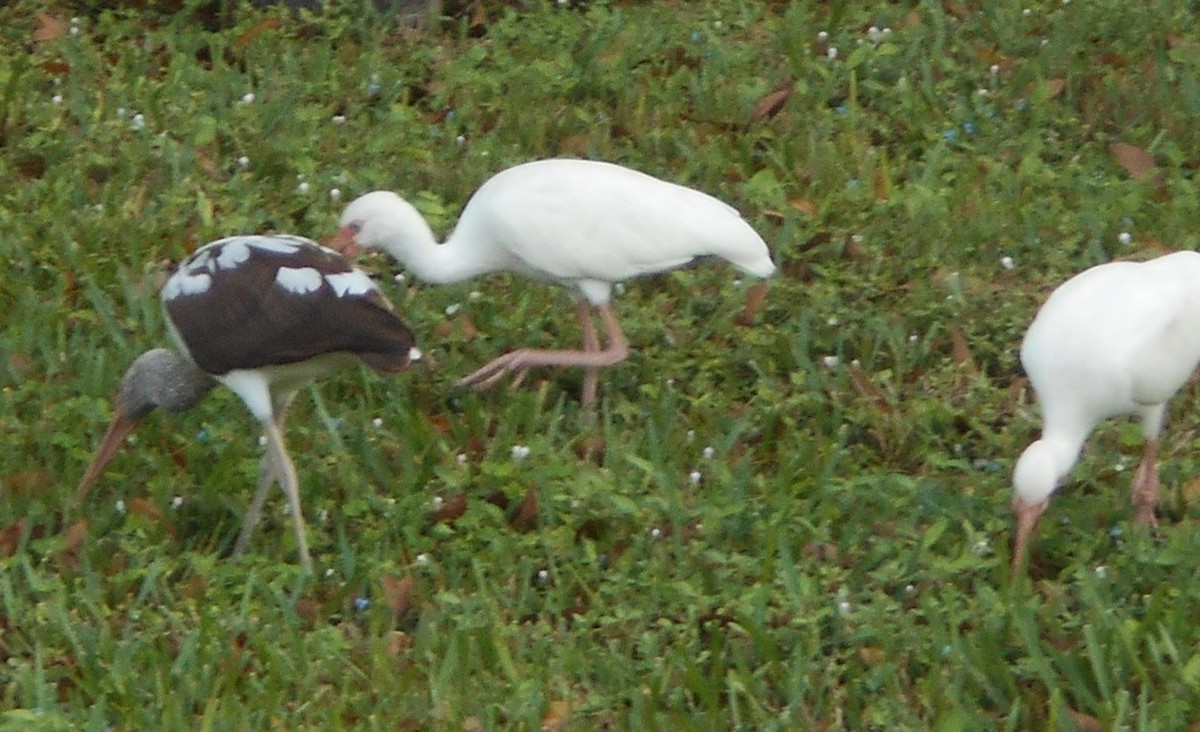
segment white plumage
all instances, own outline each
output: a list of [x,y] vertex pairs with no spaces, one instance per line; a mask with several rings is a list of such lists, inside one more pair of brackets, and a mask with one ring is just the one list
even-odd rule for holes
[[[392,192],[378,191],[361,196],[346,208],[335,245],[347,254],[358,248],[381,248],[399,260],[420,279],[436,283],[455,282],[490,272],[509,271],[567,286],[576,300],[583,331],[584,348],[580,351],[544,351],[525,349],[506,354],[463,379],[461,383],[490,386],[511,371],[519,381],[530,366],[542,365],[585,367],[584,404],[595,398],[597,369],[624,360],[629,350],[609,304],[614,282],[681,267],[701,257],[718,257],[757,277],[767,277],[776,270],[764,241],[732,207],[707,194],[610,163],[555,158],[523,164],[502,171],[484,183],[470,199],[452,235],[440,246],[418,210]],[[587,305],[597,309],[605,325],[610,345],[601,351]]]
[[1166,403],[1187,381],[1200,362],[1200,253],[1186,250],[1141,263],[1117,262],[1093,267],[1067,281],[1052,293],[1033,321],[1023,341],[1020,359],[1038,396],[1044,420],[1042,436],[1025,449],[1014,470],[1014,508],[1017,523],[1013,556],[1014,571],[1021,564],[1031,534],[1053,491],[1075,465],[1087,436],[1099,421],[1113,416],[1134,415],[1140,417],[1146,442],[1144,457],[1133,479],[1132,495],[1138,522],[1154,526],[1157,501],[1157,441],[1163,426]]

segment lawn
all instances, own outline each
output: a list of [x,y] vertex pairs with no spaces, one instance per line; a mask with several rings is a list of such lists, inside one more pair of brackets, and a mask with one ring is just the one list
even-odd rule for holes
[[[0,9],[0,487],[0,730],[752,730],[1200,730],[1200,454],[1194,387],[1174,400],[1162,449],[1161,536],[1134,527],[1127,489],[1142,446],[1137,424],[1114,421],[1099,430],[1036,534],[1028,579],[1010,575],[1011,467],[1040,424],[1016,356],[1022,334],[1045,295],[1073,272],[1115,258],[1141,259],[1200,244],[1200,25],[1185,3],[1064,0],[834,3],[732,0],[446,3],[447,18],[423,30],[399,27],[350,3],[322,17],[246,11],[218,21],[172,2],[99,13],[87,2],[15,0]],[[245,559],[228,559],[258,474],[259,427],[235,396],[221,389],[188,414],[152,414],[79,507],[73,491],[107,425],[119,376],[140,351],[168,344],[157,292],[171,266],[203,243],[233,233],[280,231],[326,238],[347,201],[376,187],[400,191],[445,235],[478,184],[508,165],[553,155],[605,159],[704,190],[735,205],[766,239],[780,268],[760,308],[734,269],[714,264],[626,283],[615,301],[634,354],[602,375],[597,409],[579,406],[580,374],[540,371],[522,388],[467,392],[454,381],[515,346],[571,346],[580,336],[565,294],[545,284],[499,274],[455,286],[423,286],[382,256],[363,260],[417,334],[423,363],[396,377],[356,369],[300,393],[286,433],[300,479],[316,574],[304,576],[278,490]]]

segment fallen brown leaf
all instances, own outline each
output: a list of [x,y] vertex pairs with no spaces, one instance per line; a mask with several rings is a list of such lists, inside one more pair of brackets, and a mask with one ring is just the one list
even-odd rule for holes
[[86,519],[78,520],[65,530],[63,534],[64,542],[64,552],[72,554],[76,553],[81,547],[87,535],[87,531],[88,523]]
[[444,501],[433,517],[436,522],[452,523],[465,513],[468,502],[467,494],[463,492],[451,497],[448,501]]
[[846,368],[852,381],[859,393],[873,402],[879,411],[888,414],[892,412],[892,407],[883,391],[871,381],[869,376],[861,367],[851,364]]
[[71,68],[70,63],[62,59],[53,59],[45,61],[41,65],[43,70],[47,73],[56,76],[66,76],[70,71]]
[[1096,717],[1068,708],[1067,712],[1081,732],[1103,732],[1104,728],[1102,724]]
[[54,486],[54,481],[48,470],[43,467],[35,469],[17,472],[8,476],[3,482],[6,487],[11,493],[29,495],[37,493],[42,493]]
[[381,581],[384,600],[388,608],[396,619],[403,617],[409,610],[414,592],[415,582],[411,575],[403,577],[384,576]]
[[788,201],[792,208],[800,211],[809,216],[814,217],[818,214],[818,209],[815,203],[807,199],[801,198],[795,198]]
[[754,324],[757,315],[765,302],[769,289],[768,282],[760,281],[748,288],[743,309],[735,319],[738,325],[749,326]]
[[295,604],[295,609],[299,617],[309,624],[315,624],[320,617],[321,609],[320,603],[311,598],[299,598]]
[[486,3],[482,2],[478,2],[473,6],[469,27],[472,31],[481,32],[487,27],[487,16],[485,8]]
[[522,501],[510,523],[513,528],[519,531],[527,531],[532,529],[536,526],[538,515],[538,502],[536,488],[530,487],[527,491]]
[[32,32],[32,39],[36,42],[41,43],[57,39],[65,35],[67,30],[66,23],[57,17],[45,12],[39,12],[36,17],[38,27]]
[[966,365],[973,368],[973,355],[965,335],[962,330],[958,325],[953,325],[950,331],[952,342],[952,357],[956,364],[962,365]]
[[779,85],[771,92],[761,99],[754,109],[751,116],[751,122],[759,121],[772,118],[778,114],[793,93],[794,86],[792,80],[787,80]]
[[1143,149],[1125,142],[1112,143],[1109,149],[1110,153],[1115,161],[1134,179],[1143,179],[1153,174],[1156,167],[1153,156]]
[[543,718],[541,728],[544,732],[557,732],[566,728],[570,709],[568,702],[561,700],[557,700],[550,703],[546,713]]
[[460,334],[464,341],[471,342],[478,336],[479,332],[477,327],[469,316],[459,316],[455,321]]
[[598,434],[585,435],[576,440],[573,446],[576,455],[582,460],[593,462],[598,465],[602,464],[604,460],[606,448],[606,442],[603,436]]
[[943,5],[945,12],[961,21],[970,18],[970,12],[967,7],[963,4],[954,0],[944,0]]
[[160,509],[147,499],[143,498],[133,498],[128,503],[128,509],[130,513],[145,517],[156,523],[162,520],[162,513]]
[[260,36],[266,31],[281,28],[281,22],[278,18],[272,17],[261,20],[256,23],[244,32],[235,40],[233,45],[235,49],[242,50],[248,47]]
[[11,557],[15,552],[20,541],[20,538],[28,522],[27,518],[21,518],[15,523],[0,530],[0,558],[4,558]]
[[[413,643],[412,639],[408,634],[401,631],[394,631],[388,636],[387,647],[388,653],[393,657],[398,656],[412,648]],[[422,727],[418,726],[412,729],[422,729]]]

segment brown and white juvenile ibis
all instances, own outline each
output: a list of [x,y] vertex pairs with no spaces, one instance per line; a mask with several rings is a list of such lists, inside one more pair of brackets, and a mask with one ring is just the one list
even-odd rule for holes
[[1084,442],[1099,421],[1113,416],[1132,415],[1140,417],[1145,443],[1143,457],[1131,483],[1137,523],[1155,527],[1158,498],[1157,449],[1168,400],[1184,386],[1200,362],[1200,253],[1185,250],[1144,262],[1115,262],[1092,267],[1061,284],[1042,306],[1025,335],[1020,352],[1021,362],[1038,397],[1044,421],[1041,437],[1026,447],[1013,472],[1015,524],[1013,572],[1020,570],[1033,531],[1050,497],[1078,460]]
[[78,487],[76,503],[86,496],[125,437],[156,407],[177,413],[195,406],[219,382],[235,392],[264,427],[267,447],[257,489],[235,546],[235,556],[244,551],[271,485],[277,477],[288,499],[301,561],[308,571],[312,567],[300,503],[296,471],[283,442],[285,412],[299,387],[359,362],[383,373],[400,372],[409,362],[415,339],[370,278],[339,254],[303,237],[280,235],[232,236],[207,244],[183,261],[162,287],[161,295],[169,330],[181,353],[162,349],[148,351],[135,360],[122,379],[112,423]]
[[[678,268],[701,258],[721,258],[756,277],[767,277],[776,270],[765,242],[734,208],[708,194],[614,164],[587,160],[552,159],[525,163],[502,171],[485,182],[469,200],[451,236],[440,246],[422,214],[398,195],[385,191],[371,192],[351,202],[343,212],[333,246],[349,256],[359,248],[380,248],[404,264],[417,278],[436,283],[452,283],[490,272],[509,271],[567,286],[575,302],[583,337],[583,350],[518,349],[499,357],[461,380],[459,384],[489,387],[511,372],[519,384],[531,366],[584,367],[583,404],[589,404],[596,396],[599,369],[623,361],[629,353],[627,342],[610,304],[613,285],[621,280]],[[592,319],[591,307],[599,313],[609,343],[601,349]]]

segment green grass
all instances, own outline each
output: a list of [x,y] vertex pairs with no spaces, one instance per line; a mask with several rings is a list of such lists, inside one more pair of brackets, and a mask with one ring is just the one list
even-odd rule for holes
[[[1067,275],[1114,257],[1143,258],[1200,242],[1200,31],[1184,4],[1164,2],[595,2],[573,9],[548,2],[453,17],[429,32],[399,31],[352,8],[324,18],[245,14],[232,27],[205,33],[187,14],[85,13],[86,4],[51,3],[49,27],[26,0],[0,8],[0,438],[0,729],[666,729],[956,730],[1195,729],[1200,707],[1200,602],[1195,390],[1176,398],[1163,451],[1162,541],[1155,542],[1129,523],[1128,481],[1140,449],[1134,425],[1106,424],[1049,510],[1033,547],[1032,583],[1009,584],[1010,467],[1038,426],[1036,406],[1019,385],[1018,343],[1040,300]],[[558,154],[608,159],[712,192],[737,206],[767,239],[782,269],[752,327],[737,324],[747,288],[729,268],[707,267],[628,284],[616,303],[635,353],[602,377],[599,410],[578,407],[579,374],[543,374],[526,388],[477,394],[456,390],[454,380],[517,344],[560,345],[579,338],[561,291],[503,275],[445,288],[383,281],[427,352],[426,365],[391,379],[353,371],[301,394],[286,435],[300,474],[318,576],[305,578],[277,495],[245,561],[227,559],[256,477],[260,450],[253,418],[224,390],[187,415],[152,415],[79,511],[69,500],[110,415],[110,400],[122,371],[140,351],[167,343],[156,293],[171,262],[219,235],[274,230],[326,237],[347,200],[377,186],[401,191],[446,233],[470,193],[492,173],[517,162]],[[1151,153],[1159,180],[1132,178],[1110,151],[1120,141]],[[775,115],[754,112],[779,87],[792,93]]]

